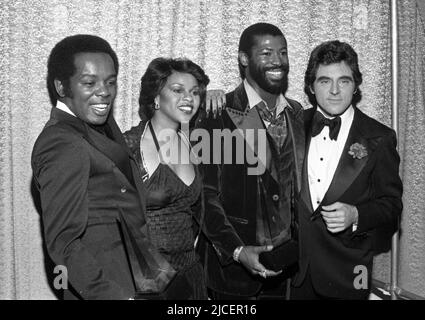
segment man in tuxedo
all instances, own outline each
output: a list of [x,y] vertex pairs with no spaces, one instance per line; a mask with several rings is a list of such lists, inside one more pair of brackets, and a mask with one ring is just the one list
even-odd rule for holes
[[117,90],[118,60],[115,52],[104,39],[90,35],[74,35],[61,40],[52,50],[48,62],[47,86],[53,107],[49,119],[34,145],[32,156],[32,164],[34,179],[40,195],[42,214],[42,223],[47,250],[54,263],[66,267],[69,289],[64,291],[64,299],[129,299],[134,295],[135,289],[120,234],[118,219],[120,211],[134,231],[141,231],[144,224],[144,192],[137,165],[128,151],[122,135],[112,115],[112,109]]
[[[262,255],[272,253],[271,248],[291,241],[296,235],[294,219],[295,195],[300,191],[301,168],[305,147],[303,109],[299,103],[284,96],[289,68],[286,39],[277,26],[265,23],[257,23],[244,30],[240,38],[238,59],[240,74],[243,81],[235,90],[226,95],[226,108],[219,117],[200,117],[196,127],[205,129],[210,133],[211,149],[209,164],[205,163],[201,164],[204,180],[205,214],[218,221],[228,220],[240,239],[228,245],[229,250],[224,251],[204,239],[201,243],[199,251],[203,257],[208,286],[213,299],[234,299],[283,298],[286,288],[286,280],[289,270],[282,270],[283,264],[273,268],[269,265],[263,264]],[[234,134],[233,141],[212,141],[217,137],[214,132],[227,132]],[[249,153],[256,155],[258,161],[255,165],[249,161]],[[243,259],[251,262],[251,268],[246,268],[239,262]],[[249,137],[248,131],[255,133]]]
[[312,51],[305,75],[305,90],[314,108],[305,111],[307,145],[299,210],[300,269],[293,282],[291,299],[366,299],[370,290],[372,270],[373,256],[390,243],[391,235],[398,229],[398,222],[402,209],[402,184],[398,173],[400,159],[396,149],[396,135],[394,131],[366,115],[356,107],[361,95],[359,86],[362,82],[362,75],[359,69],[357,54],[349,44],[338,41],[331,41],[320,44]]

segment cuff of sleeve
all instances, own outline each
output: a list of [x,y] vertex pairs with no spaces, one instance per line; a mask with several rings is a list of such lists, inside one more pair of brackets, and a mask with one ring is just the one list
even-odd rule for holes
[[355,211],[356,219],[354,223],[353,221],[352,228],[352,232],[355,232],[356,231],[358,227],[359,217],[359,211],[357,207],[355,206],[353,206],[353,210]]
[[233,257],[234,261],[239,262],[239,257],[241,252],[243,248],[243,246],[240,246],[236,248],[233,253]]

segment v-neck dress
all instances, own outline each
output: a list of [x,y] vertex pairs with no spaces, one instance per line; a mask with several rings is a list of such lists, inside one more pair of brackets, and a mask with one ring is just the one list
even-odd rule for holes
[[195,167],[195,177],[191,185],[186,185],[169,166],[161,162],[152,174],[148,178],[144,167],[140,150],[140,144],[143,131],[138,125],[124,134],[126,141],[137,161],[141,170],[147,193],[146,203],[147,203],[146,217],[150,241],[177,271],[184,274],[193,287],[193,294],[191,299],[207,299],[206,285],[202,266],[194,247],[195,236],[193,213],[193,208],[199,200],[202,187],[202,181]]

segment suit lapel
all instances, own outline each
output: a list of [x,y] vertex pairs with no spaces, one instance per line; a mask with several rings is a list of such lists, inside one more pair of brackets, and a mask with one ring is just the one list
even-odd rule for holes
[[[351,127],[343,150],[337,167],[329,188],[324,197],[322,203],[325,205],[333,203],[339,200],[340,198],[357,177],[366,164],[373,150],[373,146],[365,134],[362,126],[364,123],[361,119],[362,116],[359,110],[355,108],[355,112],[353,122]],[[350,148],[355,143],[359,143],[365,147],[368,154],[360,159],[356,158],[349,154]]]
[[311,140],[311,122],[313,118],[314,112],[316,111],[315,107],[304,111],[304,121],[305,143],[305,152],[304,159],[302,167],[302,173],[301,177],[302,179],[300,197],[303,202],[308,209],[310,214],[313,213],[313,209],[310,192],[309,186],[308,173],[308,156],[309,148]]
[[[266,160],[258,156],[259,147],[267,147],[268,141],[263,141],[266,145],[259,146],[258,141],[258,129],[265,129],[262,120],[255,107],[250,109],[247,96],[244,88],[243,83],[235,90],[233,103],[228,107],[225,110],[233,123],[237,130],[237,134],[243,137],[247,145],[255,155],[263,167],[266,168],[266,163],[264,163],[260,160]],[[267,152],[265,148],[264,153]],[[263,155],[263,152],[259,153]]]
[[130,155],[125,146],[125,144],[119,144],[124,142],[121,136],[121,134],[111,114],[107,121],[107,125],[109,126],[110,132],[112,135],[111,139],[91,128],[86,124],[85,125],[86,130],[83,133],[83,137],[94,147],[114,162],[117,167],[126,177],[129,182],[134,185],[134,181],[131,166],[129,160]]
[[[295,109],[285,108],[284,111],[288,120],[287,123],[288,133],[292,138],[293,147],[294,153],[294,162],[296,173],[296,180],[297,192],[300,192],[302,184],[302,177],[303,165],[305,154],[305,132],[304,127],[299,127],[304,124],[303,113],[301,109],[296,115],[294,112]],[[281,154],[283,151],[281,149]],[[301,117],[301,119],[297,118]]]
[[[139,194],[139,199],[143,208],[147,207],[146,206],[146,197],[147,191],[142,179],[143,174],[137,160],[134,155],[134,153],[130,150],[125,141],[124,137],[121,133],[121,131],[114,120],[110,121],[109,125],[116,141],[121,145],[129,157],[132,174],[134,179],[134,183],[136,187]],[[141,121],[141,127],[140,136],[144,130],[146,123]],[[140,155],[140,141],[141,135],[138,141],[137,148]]]
[[[133,185],[135,185],[138,192],[141,208],[145,208],[146,204],[145,200],[146,196],[146,190],[142,181],[138,166],[131,154],[124,140],[123,136],[112,115],[108,117],[107,123],[110,129],[110,132],[114,141],[92,129],[84,122],[78,118],[68,114],[54,107],[51,112],[51,119],[45,126],[59,122],[64,125],[72,127],[76,131],[91,145],[98,150],[115,163],[117,167],[126,177],[129,182]],[[140,215],[144,225],[144,215],[142,211]]]
[[107,123],[111,131],[113,141],[100,134],[95,133],[95,135],[88,135],[89,139],[92,139],[92,145],[103,153],[115,163],[120,171],[125,175],[132,185],[136,187],[142,207],[145,207],[145,200],[146,190],[141,178],[142,174],[138,165],[127,145],[121,132],[112,115],[107,118],[108,119]]
[[[91,145],[111,160],[126,177],[129,182],[139,188],[136,183],[138,179],[134,179],[134,169],[131,163],[135,161],[127,147],[123,137],[112,115],[108,116],[107,124],[114,140],[112,140],[91,128],[84,122],[78,118],[68,114],[56,108],[52,108],[51,115],[52,121],[57,121],[72,127],[75,130]],[[144,201],[144,195],[142,200]]]

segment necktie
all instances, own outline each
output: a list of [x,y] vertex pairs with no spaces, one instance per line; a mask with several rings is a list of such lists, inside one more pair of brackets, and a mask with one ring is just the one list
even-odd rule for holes
[[323,130],[324,126],[329,126],[329,136],[331,140],[337,140],[341,125],[341,118],[338,116],[333,119],[329,119],[325,117],[324,116],[321,112],[317,111],[316,110],[314,117],[313,116],[312,128],[311,132],[313,137],[316,136]]
[[272,113],[267,107],[263,101],[262,101],[256,105],[258,111],[261,118],[265,121],[270,123],[267,129],[267,131],[273,139],[276,145],[278,152],[282,146],[285,139],[287,135],[287,131],[285,117],[282,111],[276,118],[273,111]]

